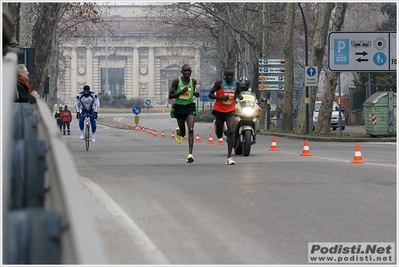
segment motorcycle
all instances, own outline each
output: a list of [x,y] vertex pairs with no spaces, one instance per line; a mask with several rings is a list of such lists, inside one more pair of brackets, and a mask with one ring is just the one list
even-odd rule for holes
[[[256,144],[256,135],[258,131],[259,123],[259,119],[261,108],[258,102],[254,93],[249,91],[242,92],[243,99],[236,102],[235,111],[234,138],[234,142],[233,147],[236,155],[240,155],[249,156],[251,149],[251,145]],[[260,102],[266,102],[266,99],[265,99]]]

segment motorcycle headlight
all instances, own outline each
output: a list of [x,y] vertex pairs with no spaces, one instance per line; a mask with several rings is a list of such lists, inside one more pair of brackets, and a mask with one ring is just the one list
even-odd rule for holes
[[254,109],[251,107],[244,107],[242,111],[243,114],[248,115],[252,115],[254,113]]

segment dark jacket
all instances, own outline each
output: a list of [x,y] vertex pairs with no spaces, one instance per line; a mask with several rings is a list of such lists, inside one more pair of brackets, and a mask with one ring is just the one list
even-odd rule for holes
[[16,102],[28,102],[29,98],[28,95],[27,90],[24,85],[18,82],[16,83],[17,87],[17,97]]

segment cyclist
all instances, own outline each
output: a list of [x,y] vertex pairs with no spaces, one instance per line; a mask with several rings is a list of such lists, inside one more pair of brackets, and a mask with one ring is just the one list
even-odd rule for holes
[[76,96],[74,104],[74,107],[77,113],[76,117],[79,121],[79,127],[81,131],[80,139],[83,140],[85,139],[84,134],[84,124],[85,116],[87,113],[91,115],[90,118],[92,133],[91,141],[95,143],[95,134],[97,126],[96,125],[96,120],[98,115],[98,111],[100,107],[100,102],[98,96],[95,92],[91,91],[89,86],[85,85],[82,92],[79,92]]

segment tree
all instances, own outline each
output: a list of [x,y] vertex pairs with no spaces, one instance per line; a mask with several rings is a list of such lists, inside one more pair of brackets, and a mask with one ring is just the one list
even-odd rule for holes
[[[325,55],[325,47],[330,20],[330,15],[335,5],[334,3],[319,3],[318,6],[317,16],[316,31],[313,40],[312,52],[312,56],[310,61],[311,65],[318,66],[320,72],[322,68],[322,61]],[[302,98],[296,123],[295,134],[306,134],[306,127],[311,127],[306,125],[306,102],[309,101],[306,97],[306,95],[302,93]],[[307,115],[311,118],[310,114]],[[313,94],[316,95],[316,92]]]
[[286,26],[284,34],[284,43],[285,65],[286,69],[284,83],[284,98],[285,98],[283,110],[283,117],[281,131],[286,132],[291,131],[293,128],[292,102],[293,94],[293,80],[294,76],[293,72],[294,68],[293,49],[294,49],[292,44],[293,42],[294,28],[295,16],[295,12],[296,2],[287,3],[286,21]]
[[[332,110],[337,82],[338,74],[340,73],[327,71],[326,84],[324,89],[323,100],[321,104],[319,115],[315,130],[315,133],[322,135],[325,135],[330,133],[331,112]],[[332,22],[331,31],[340,31],[344,22],[345,14],[348,4],[346,3],[337,3],[336,6],[334,17]]]
[[[74,34],[88,28],[82,26],[82,21],[89,22],[93,24],[100,21],[97,16],[100,14],[95,10],[95,4],[79,3],[30,3],[28,2],[10,6],[16,19],[16,25],[19,25],[19,43],[25,48],[34,48],[35,54],[35,74],[30,75],[29,79],[31,87],[36,89],[40,95],[43,95],[44,87],[47,77],[50,78],[49,96],[47,102],[50,109],[55,105],[57,93],[57,81],[59,65],[59,42],[58,37],[60,32]],[[72,17],[74,18],[79,17],[79,23],[70,22]],[[93,25],[87,24],[90,29],[93,29]],[[73,26],[80,23],[80,27]],[[78,16],[74,17],[70,14],[75,14]]]
[[[50,88],[56,88],[57,86],[56,79],[58,71],[58,62],[53,61],[56,57],[54,52],[56,48],[55,41],[57,27],[61,13],[61,3],[41,3],[38,10],[37,19],[33,27],[32,41],[32,45],[35,50],[35,74],[31,80],[30,78],[30,83],[31,87],[36,89],[41,96],[44,90],[46,79],[49,75],[50,79]],[[56,89],[49,92],[50,100],[50,108],[54,105],[54,101],[56,93]]]

